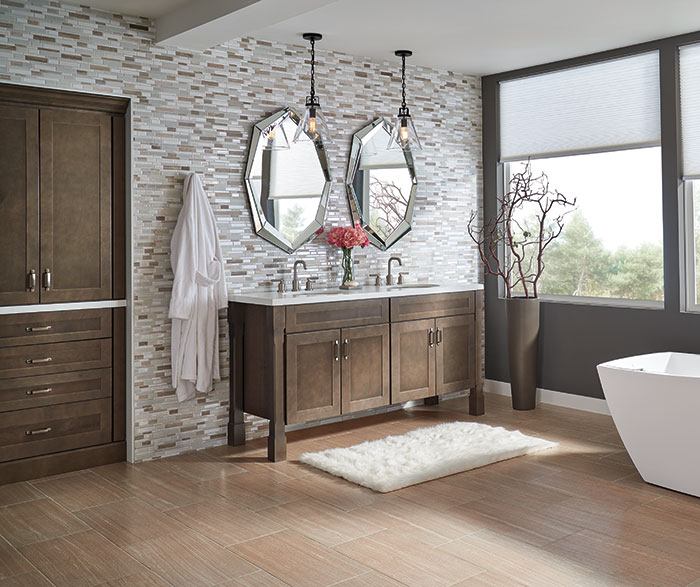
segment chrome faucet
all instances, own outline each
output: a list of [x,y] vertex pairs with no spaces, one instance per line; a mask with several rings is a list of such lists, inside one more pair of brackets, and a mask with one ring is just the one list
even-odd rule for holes
[[298,265],[302,265],[305,270],[308,269],[304,260],[296,260],[293,266],[293,272],[292,291],[296,292],[300,291],[300,284],[298,276]]
[[386,283],[388,286],[394,284],[394,280],[393,276],[391,272],[391,265],[392,261],[397,261],[400,267],[402,264],[401,257],[393,256],[388,260],[388,272],[386,278]]

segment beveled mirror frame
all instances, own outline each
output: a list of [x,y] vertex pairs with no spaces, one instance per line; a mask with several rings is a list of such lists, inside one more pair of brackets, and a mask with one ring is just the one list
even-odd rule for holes
[[302,122],[299,116],[290,106],[277,111],[254,125],[249,143],[244,179],[252,216],[255,234],[291,254],[313,239],[323,227],[326,213],[331,184],[331,178],[325,146],[319,141],[314,141],[314,145],[325,180],[323,189],[315,218],[293,242],[289,241],[275,226],[268,221],[256,196],[250,181],[254,157],[258,149],[258,145],[265,130],[273,123],[280,122],[287,116],[298,125]]
[[381,125],[386,132],[387,142],[391,136],[393,127],[385,118],[377,118],[355,133],[353,137],[345,182],[348,201],[353,223],[359,221],[373,245],[382,250],[387,250],[411,230],[416,198],[417,184],[415,166],[413,156],[410,150],[402,150],[411,178],[412,187],[410,191],[406,213],[403,220],[384,242],[369,226],[369,222],[365,222],[361,210],[360,201],[354,187],[354,182],[360,163],[363,145],[374,129]]

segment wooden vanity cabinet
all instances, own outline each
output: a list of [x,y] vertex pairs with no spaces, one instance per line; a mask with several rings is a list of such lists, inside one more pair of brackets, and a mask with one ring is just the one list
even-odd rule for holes
[[470,389],[469,406],[471,415],[483,414],[483,379],[481,375],[481,342],[483,303],[483,291],[467,291],[451,294],[431,294],[403,297],[280,306],[231,302],[229,306],[230,346],[231,358],[229,444],[238,445],[245,443],[245,412],[269,419],[268,458],[274,461],[286,459],[285,425],[318,421],[417,399],[425,399],[427,403],[436,403],[439,395]]

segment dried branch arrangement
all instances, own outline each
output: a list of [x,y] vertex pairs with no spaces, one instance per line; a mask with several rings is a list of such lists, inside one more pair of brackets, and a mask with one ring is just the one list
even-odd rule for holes
[[[556,190],[551,189],[547,175],[543,173],[534,177],[529,160],[523,170],[513,175],[508,186],[509,190],[498,202],[497,213],[480,228],[476,226],[477,216],[476,211],[471,214],[468,225],[469,235],[476,244],[487,273],[501,277],[505,285],[506,297],[510,298],[515,290],[522,289],[525,298],[538,298],[538,281],[546,267],[543,258],[545,250],[563,232],[565,215],[573,211],[577,199],[571,200]],[[552,217],[553,212],[560,212]]]

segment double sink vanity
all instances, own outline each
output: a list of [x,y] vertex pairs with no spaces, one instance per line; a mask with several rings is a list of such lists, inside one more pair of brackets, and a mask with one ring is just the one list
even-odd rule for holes
[[469,390],[469,413],[475,415],[483,414],[483,380],[481,370],[481,351],[483,304],[483,285],[466,283],[443,285],[415,283],[389,286],[366,286],[356,290],[325,289],[314,291],[254,292],[231,295],[229,303],[230,349],[231,356],[229,444],[238,445],[245,443],[244,412],[269,419],[268,458],[274,462],[286,459],[286,425],[325,421],[337,417],[422,399],[429,404],[436,404],[440,395]]

